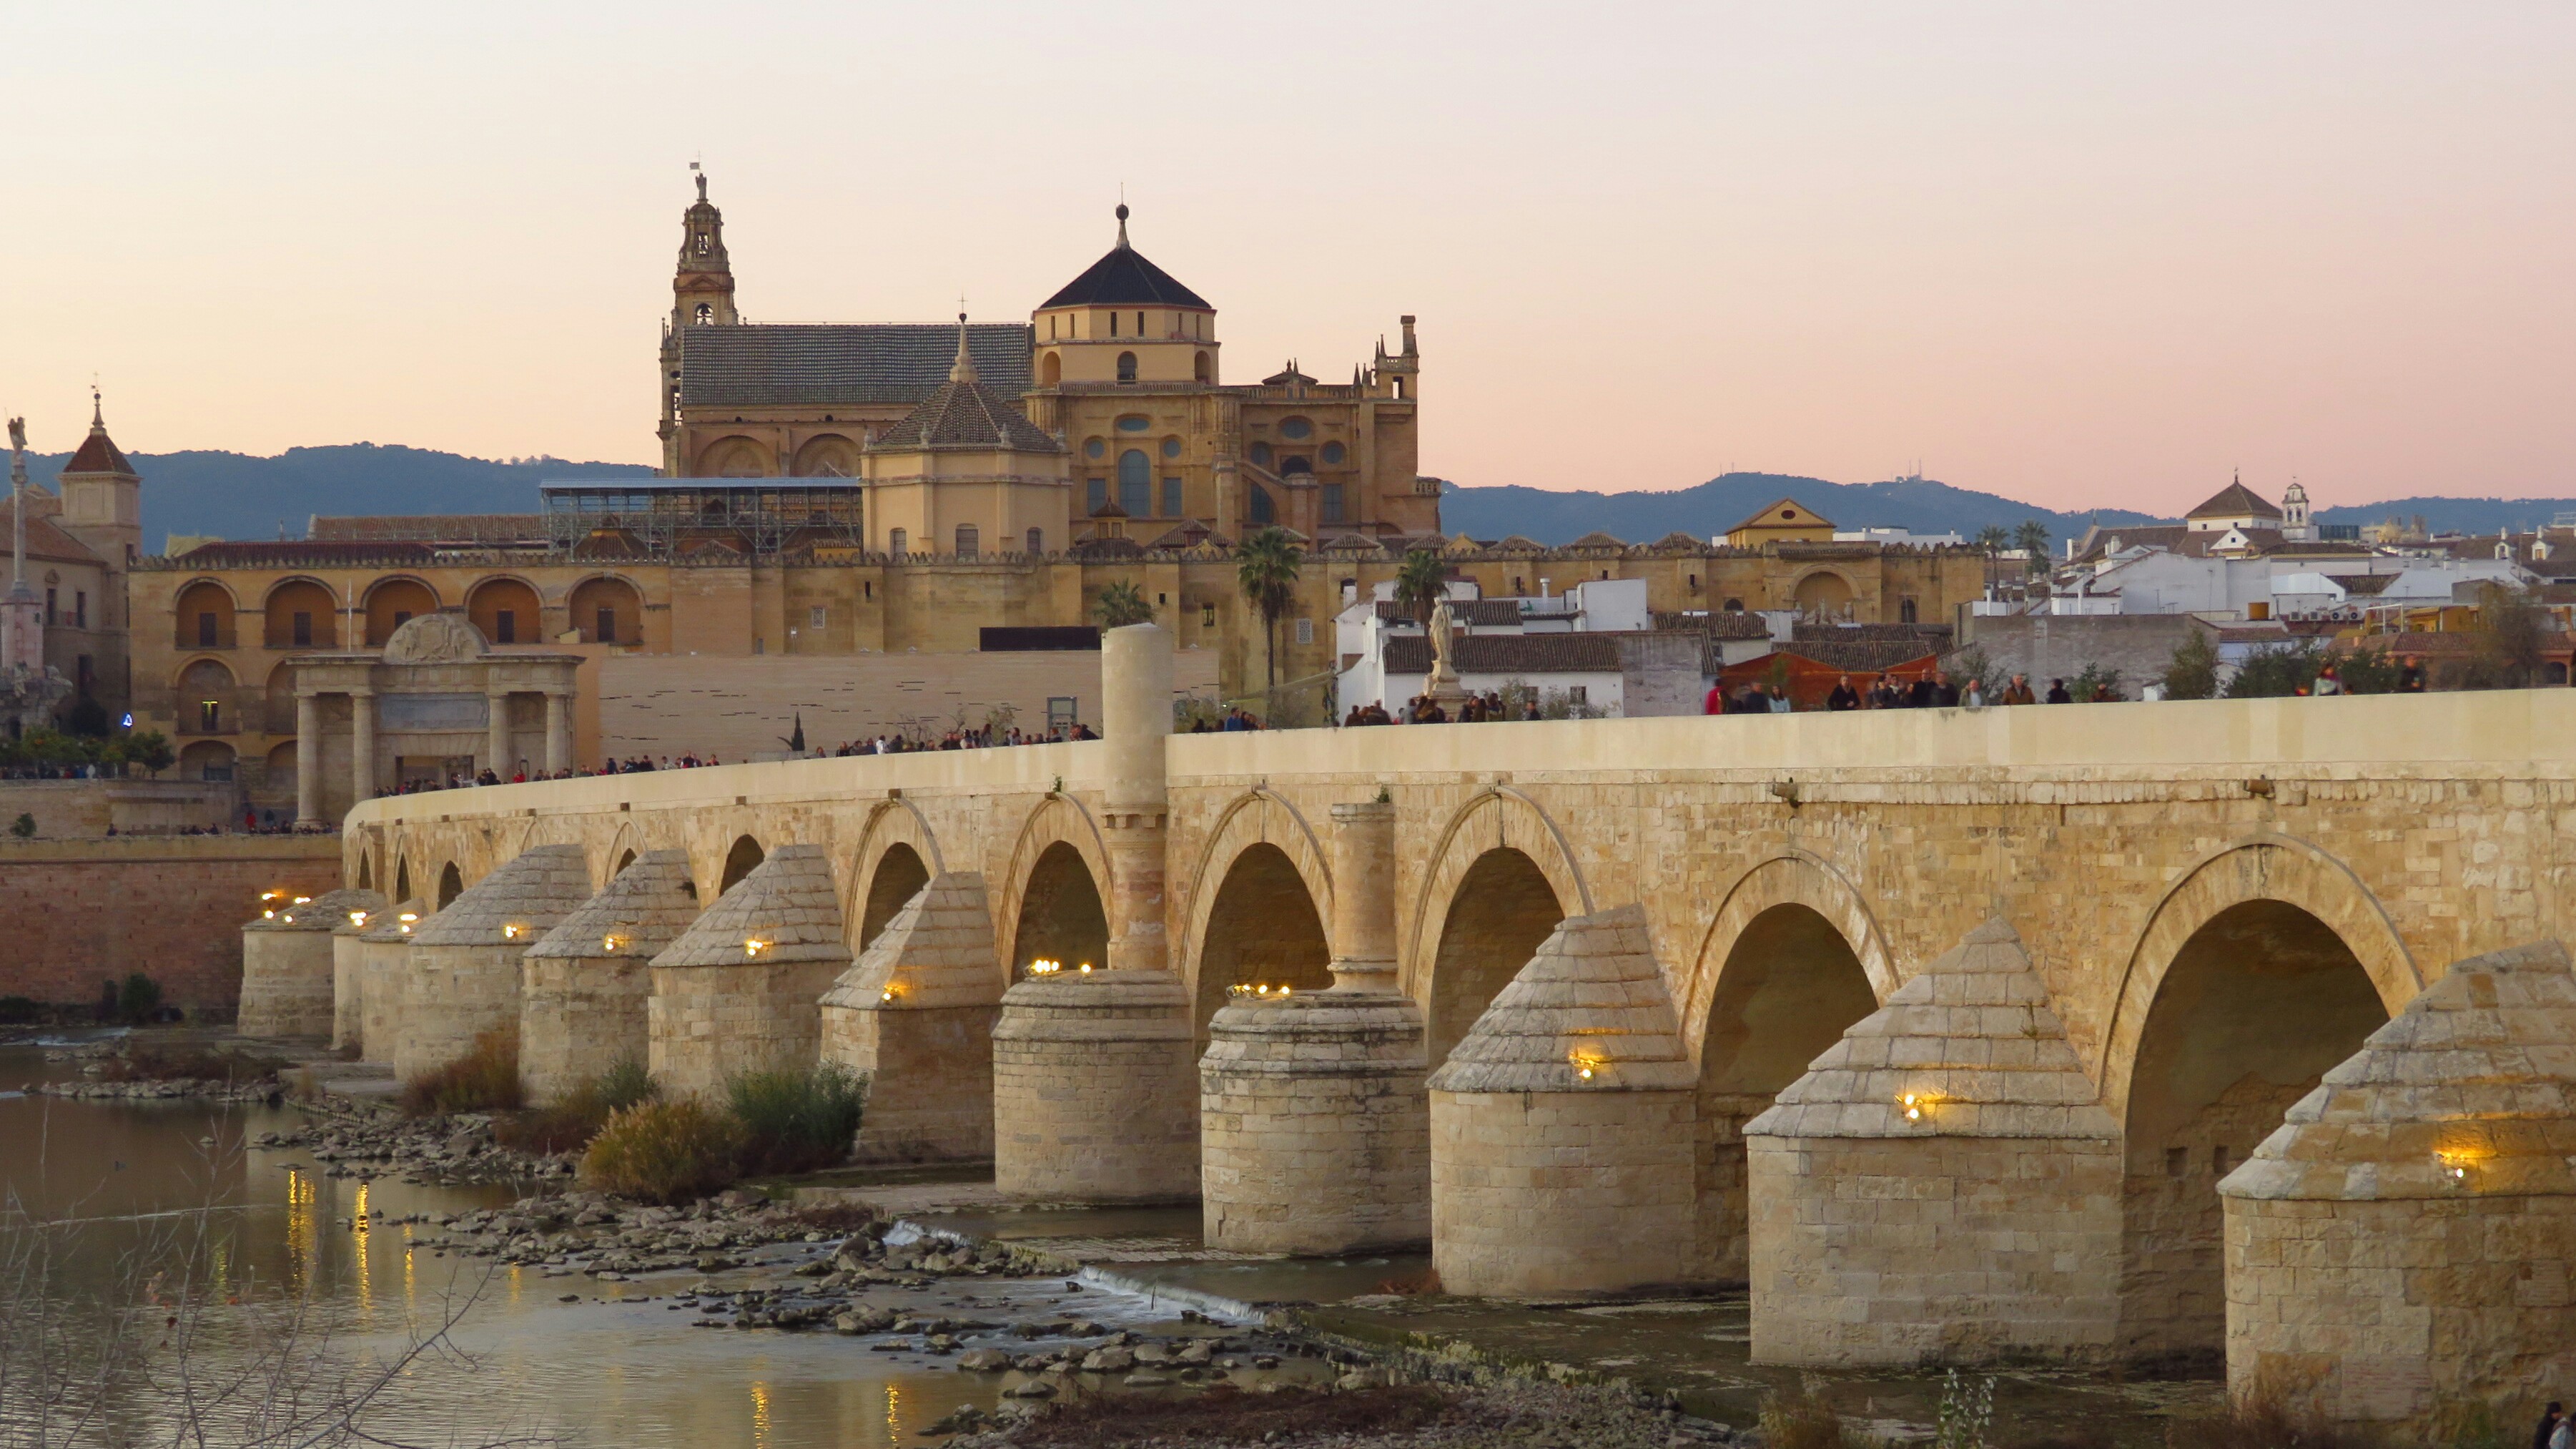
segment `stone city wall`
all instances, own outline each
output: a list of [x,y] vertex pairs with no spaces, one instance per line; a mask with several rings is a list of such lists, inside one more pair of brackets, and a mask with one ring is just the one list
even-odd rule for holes
[[37,839],[105,838],[112,826],[117,834],[174,833],[186,827],[239,826],[239,797],[233,785],[171,780],[99,780],[0,780],[0,828],[31,815]]
[[258,916],[263,891],[320,896],[340,886],[341,841],[325,836],[122,837],[75,841],[0,839],[0,996],[20,996],[47,1003],[85,1005],[98,1001],[102,982],[140,972],[160,983],[166,1005],[229,1016],[238,1001],[242,971],[242,923]]

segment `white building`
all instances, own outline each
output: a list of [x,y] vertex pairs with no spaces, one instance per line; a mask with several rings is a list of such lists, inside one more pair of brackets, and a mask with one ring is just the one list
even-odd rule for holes
[[[1610,718],[1633,712],[1677,713],[1676,701],[1687,699],[1695,710],[1700,681],[1698,635],[1653,632],[1645,580],[1586,581],[1559,595],[1483,599],[1472,580],[1448,585],[1461,687],[1481,695],[1516,684]],[[1346,588],[1344,608],[1334,621],[1341,672],[1336,693],[1341,711],[1372,703],[1398,714],[1419,693],[1432,662],[1431,644],[1421,625],[1394,607],[1390,583],[1379,583],[1364,600]]]

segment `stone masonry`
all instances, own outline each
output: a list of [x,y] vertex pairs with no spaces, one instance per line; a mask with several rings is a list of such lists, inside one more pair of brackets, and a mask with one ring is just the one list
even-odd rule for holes
[[2096,1362],[2108,1356],[2116,1328],[2121,1168],[2119,1132],[2073,1053],[2018,936],[2000,917],[1980,925],[1851,1029],[1746,1128],[1750,1171],[1753,1359],[1762,1363],[1907,1365],[2031,1358]]
[[666,849],[643,854],[526,950],[522,960],[520,1068],[523,1091],[533,1105],[549,1105],[624,1060],[647,1061],[650,1042],[651,961],[685,931],[699,911],[685,853]]
[[845,942],[842,915],[824,851],[812,845],[783,845],[704,910],[690,927],[651,963],[648,1060],[651,1072],[668,1094],[714,1096],[738,1073],[810,1066],[820,1057],[819,1000],[852,959]]
[[334,1031],[334,928],[349,925],[352,913],[366,914],[382,908],[382,897],[369,890],[341,889],[279,908],[275,915],[247,922],[242,928],[243,977],[237,1024],[242,1035],[263,1037],[328,1036]]
[[983,1159],[993,1155],[992,1034],[1006,976],[994,949],[989,906],[981,875],[944,873],[929,880],[899,911],[821,1001],[823,1059],[840,1062],[871,1079],[867,1107],[856,1145],[856,1158],[867,1162]]
[[467,1055],[484,1035],[497,1032],[515,1049],[520,1025],[522,956],[544,934],[581,905],[593,893],[583,852],[575,845],[534,846],[467,889],[412,932],[402,987],[402,1009],[395,1025],[394,1069],[399,1079],[409,1081]]
[[2506,1423],[2528,1421],[2576,1380],[2576,1343],[2568,1333],[2576,1259],[2576,983],[2565,947],[2553,940],[2460,961],[2288,1112],[2288,1120],[2219,1186],[2226,1212],[2228,1369],[2232,1388],[2308,1397],[2335,1419],[2399,1430],[2419,1442],[2448,1442],[2471,1405],[2502,1409]]
[[362,1061],[391,1065],[396,1049],[397,1025],[401,1018],[412,936],[429,913],[426,903],[416,898],[402,901],[377,914],[357,938],[359,1040]]

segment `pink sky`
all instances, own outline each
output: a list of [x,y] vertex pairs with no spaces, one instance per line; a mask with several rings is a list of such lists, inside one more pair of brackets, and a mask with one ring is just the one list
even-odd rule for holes
[[13,15],[0,63],[9,206],[0,233],[0,410],[26,412],[38,448],[75,442],[95,371],[126,448],[252,450],[369,439],[474,453],[655,460],[653,354],[693,155],[712,173],[748,316],[766,320],[911,319],[1020,316],[1104,249],[1123,181],[1139,248],[1218,304],[1228,377],[1255,380],[1291,355],[1330,381],[1418,312],[1427,371],[1424,469],[1470,484],[1666,490],[1736,467],[1866,481],[1907,470],[2054,506],[2187,507],[2236,469],[2273,495],[2296,473],[2322,506],[2419,493],[2576,496],[2576,5],[2168,4],[2147,5],[1234,6],[68,5]]

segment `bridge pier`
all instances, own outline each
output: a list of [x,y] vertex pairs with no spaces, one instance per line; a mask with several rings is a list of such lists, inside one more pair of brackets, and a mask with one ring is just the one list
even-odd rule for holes
[[1909,1365],[2037,1358],[2086,1363],[2110,1358],[2117,1330],[2123,1165],[2121,1136],[2048,1003],[2048,991],[2009,925],[1997,917],[1977,927],[1848,1031],[1745,1129],[1749,1163],[1752,1357],[1759,1364]]
[[247,922],[243,928],[243,973],[236,1025],[243,1035],[261,1037],[319,1037],[331,1035],[335,1021],[333,928],[349,923],[349,912],[373,910],[383,903],[373,891],[345,889],[277,909],[275,916]]
[[380,895],[372,907],[355,908],[341,917],[331,930],[333,993],[333,1014],[330,1044],[334,1052],[362,1048],[364,1028],[364,990],[366,951],[363,936],[368,927],[384,917],[389,908]]
[[2507,1418],[2564,1395],[2576,1361],[2566,1328],[2576,1283],[2576,1179],[2567,1150],[2576,1137],[2575,984],[2565,946],[2552,940],[2459,961],[2287,1113],[2287,1122],[2219,1185],[2225,1217],[2227,1357],[2230,1388],[2302,1395],[2330,1418],[2396,1432],[2412,1442],[2449,1442],[2462,1409],[2504,1404]]
[[1099,824],[1107,865],[1108,970],[1023,980],[1006,991],[994,1033],[995,1185],[1007,1195],[1070,1201],[1184,1200],[1198,1195],[1197,1115],[1189,997],[1170,967],[1164,919],[1168,807],[1165,747],[1171,727],[1171,637],[1150,622],[1111,630],[1103,637],[1103,727],[1109,770]]
[[993,1032],[1004,983],[982,876],[974,873],[941,873],[915,892],[821,1002],[822,1056],[870,1077],[867,1107],[854,1151],[857,1161],[983,1160],[994,1153]]
[[361,1060],[389,1065],[394,1061],[396,1030],[402,1014],[406,972],[412,936],[428,913],[425,902],[417,898],[401,902],[378,914],[358,936],[357,963],[359,990]]
[[806,1068],[820,1059],[820,999],[852,961],[843,939],[842,915],[825,853],[820,845],[796,844],[780,846],[699,915],[683,934],[651,962],[648,1063],[666,1093],[714,1097],[737,1073]]
[[468,1054],[483,1035],[498,1032],[516,1048],[521,1012],[522,956],[536,941],[592,894],[583,850],[574,844],[535,846],[496,869],[412,931],[394,1033],[393,1064],[397,1078],[408,1082]]
[[1206,1240],[1214,1247],[1315,1256],[1423,1242],[1430,1238],[1427,1061],[1423,1015],[1396,987],[1394,805],[1374,802],[1334,805],[1334,983],[1325,993],[1237,998],[1213,1016],[1210,1047],[1200,1063],[1201,1172]]
[[1693,1242],[1696,1079],[1650,945],[1641,905],[1564,919],[1429,1079],[1433,1265],[1446,1292],[1473,1296],[1607,1291],[1682,1280]]
[[626,1058],[642,1064],[650,1054],[651,959],[670,946],[699,914],[684,851],[662,850],[642,855],[530,947],[522,959],[520,1070],[523,1093],[532,1106],[551,1105]]

